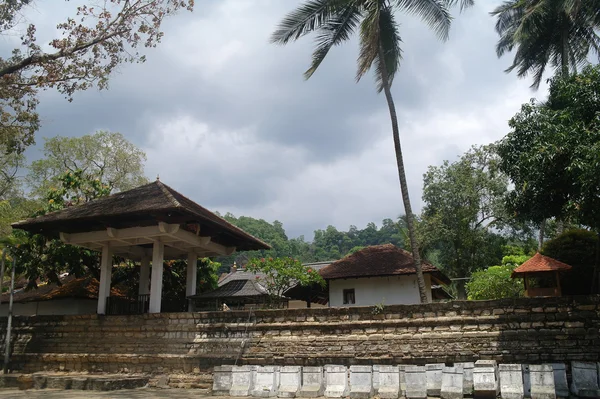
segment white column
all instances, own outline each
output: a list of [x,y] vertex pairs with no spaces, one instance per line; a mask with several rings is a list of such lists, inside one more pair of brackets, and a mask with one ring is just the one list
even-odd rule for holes
[[102,247],[100,267],[100,278],[98,298],[97,311],[98,314],[106,314],[106,299],[110,294],[111,283],[112,263],[112,251],[109,245],[107,244]]
[[[187,263],[186,286],[186,297],[191,296],[196,294],[197,272],[197,261],[198,257],[196,253],[188,252]],[[192,306],[191,301],[188,305],[188,311],[192,311]]]
[[164,243],[155,241],[153,245],[152,266],[151,281],[149,307],[149,313],[160,313],[161,309],[162,287],[164,252]]
[[150,283],[150,256],[143,256],[141,260],[140,270],[139,287],[139,295],[146,295],[149,293]]

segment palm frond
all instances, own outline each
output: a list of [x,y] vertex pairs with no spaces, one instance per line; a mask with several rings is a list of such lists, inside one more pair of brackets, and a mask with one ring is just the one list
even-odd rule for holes
[[305,79],[309,79],[318,68],[332,47],[340,44],[348,40],[356,28],[361,19],[361,12],[354,1],[347,3],[344,9],[336,9],[336,13],[332,15],[326,20],[321,23],[317,30],[316,47],[313,53],[312,62],[310,68],[304,74]]
[[364,74],[369,71],[373,63],[378,56],[380,41],[380,28],[379,23],[381,7],[381,3],[378,1],[372,1],[364,4],[364,14],[360,29],[360,50],[357,62],[358,66],[356,77],[358,83]]
[[[376,71],[376,80],[378,92],[382,91],[384,87],[383,76],[387,75],[389,79],[387,83],[391,86],[395,75],[399,67],[402,56],[402,51],[400,45],[402,41],[399,33],[398,26],[395,20],[393,12],[389,6],[384,6],[381,11],[379,20],[380,40],[380,44],[384,57],[383,64],[378,56],[375,61]],[[387,74],[382,73],[382,67],[386,68]]]
[[475,4],[474,0],[447,0],[447,4],[449,8],[459,3],[461,13],[465,11],[467,9],[471,7]]
[[396,0],[396,3],[399,8],[409,13],[419,17],[443,40],[447,40],[452,20],[448,7],[448,0]]
[[291,40],[296,40],[305,35],[316,30],[335,13],[335,11],[346,1],[342,0],[309,0],[290,13],[286,15],[270,38],[271,42],[277,44],[286,44]]

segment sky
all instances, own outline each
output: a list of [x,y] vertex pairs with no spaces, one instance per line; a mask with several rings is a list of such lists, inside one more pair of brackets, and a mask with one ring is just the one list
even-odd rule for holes
[[[306,82],[302,74],[309,66],[313,42],[310,36],[284,47],[270,44],[268,38],[282,17],[301,3],[297,0],[197,0],[194,13],[181,12],[164,23],[165,36],[158,48],[146,51],[147,63],[124,65],[111,78],[109,90],[78,92],[71,103],[53,91],[43,92],[39,109],[43,124],[36,137],[38,143],[26,153],[30,160],[40,158],[44,136],[79,136],[101,130],[118,131],[147,153],[146,176],[160,180],[211,210],[282,222],[288,236],[312,238],[313,231],[334,224],[340,231],[404,214],[397,174],[390,121],[384,94],[377,94],[372,74],[355,83],[357,44],[355,40],[333,49],[314,76]],[[441,42],[418,18],[398,14],[404,59],[391,88],[397,109],[410,195],[415,212],[422,208],[422,177],[429,166],[455,160],[472,146],[492,143],[508,133],[507,122],[529,98],[545,96],[545,86],[535,93],[529,87],[532,81],[504,73],[512,59],[510,55],[498,60],[495,51],[496,36],[493,17],[488,14],[500,1],[486,0],[461,14],[455,9],[449,41]],[[72,1],[58,6],[40,2],[25,15],[38,25],[38,38],[53,38],[56,34],[53,27],[75,10]],[[8,49],[16,38],[4,38],[0,46]]]

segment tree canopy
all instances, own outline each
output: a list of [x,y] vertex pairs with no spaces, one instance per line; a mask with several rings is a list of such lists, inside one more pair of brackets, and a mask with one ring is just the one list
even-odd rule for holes
[[79,137],[69,137],[57,136],[46,140],[44,146],[44,158],[31,163],[27,177],[28,184],[34,194],[44,194],[51,186],[56,184],[58,177],[67,172],[75,173],[79,171],[88,176],[98,179],[107,185],[110,191],[124,191],[138,186],[147,183],[147,179],[144,174],[145,153],[130,142],[121,133],[102,131]]
[[509,176],[514,186],[508,197],[508,205],[517,218],[538,222],[551,217],[560,218],[575,218],[579,223],[600,230],[600,183],[597,177],[600,173],[600,80],[600,66],[586,67],[581,74],[565,78],[552,79],[547,103],[531,102],[522,106],[521,111],[509,121],[511,132],[498,143],[498,152],[501,158],[500,169]]

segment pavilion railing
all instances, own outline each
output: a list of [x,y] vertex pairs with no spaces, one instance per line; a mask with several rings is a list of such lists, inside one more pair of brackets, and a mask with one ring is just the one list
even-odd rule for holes
[[111,296],[107,297],[107,315],[122,315],[139,314],[148,313],[150,294],[145,294],[143,295],[139,295],[134,298],[127,298]]

